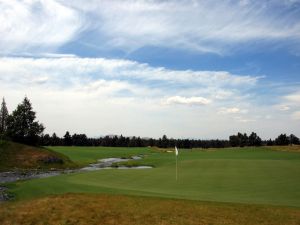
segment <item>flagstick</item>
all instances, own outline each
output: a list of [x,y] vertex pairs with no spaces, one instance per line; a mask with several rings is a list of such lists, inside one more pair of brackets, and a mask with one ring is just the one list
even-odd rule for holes
[[176,157],[176,182],[178,178],[178,173],[177,160],[177,154]]

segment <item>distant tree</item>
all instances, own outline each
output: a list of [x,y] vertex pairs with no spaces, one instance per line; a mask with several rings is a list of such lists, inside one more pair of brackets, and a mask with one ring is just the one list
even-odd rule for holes
[[56,134],[55,132],[54,132],[51,137],[51,145],[54,146],[59,146],[60,144],[60,139]]
[[148,143],[149,147],[150,145],[151,147],[155,145],[155,140],[152,138],[150,138]]
[[166,135],[163,135],[162,139],[161,140],[161,147],[163,148],[167,148],[169,145],[169,141]]
[[287,135],[285,134],[280,134],[275,140],[275,144],[278,145],[288,145],[289,143],[289,139]]
[[142,139],[139,137],[136,139],[136,147],[143,147]]
[[[87,137],[86,134],[74,134],[73,133],[72,138],[73,145],[78,146],[88,146],[88,144],[89,142]],[[108,144],[107,146],[109,146]]]
[[122,135],[118,138],[117,145],[118,146],[123,147],[127,147],[126,138]]
[[118,139],[118,135],[117,137],[116,135],[112,137],[111,141],[111,145],[112,147],[116,147],[119,140]]
[[246,133],[243,134],[239,133],[237,134],[239,135],[237,135],[240,141],[240,147],[243,147],[248,145],[248,137]]
[[9,115],[5,100],[4,97],[2,100],[0,112],[0,134],[2,137],[5,133],[7,129],[7,119]]
[[129,146],[130,147],[137,147],[137,139],[134,135],[131,139],[130,137]]
[[188,139],[184,139],[183,142],[183,148],[190,149],[191,147],[191,141]]
[[26,97],[25,97],[22,103],[17,106],[17,109],[12,112],[12,114],[8,116],[7,121],[7,130],[6,132],[8,137],[17,142],[33,145],[36,145],[40,136],[44,130],[44,126],[37,121],[35,121],[36,117],[36,113],[32,110],[32,106],[28,98]]
[[260,146],[262,145],[262,141],[261,139],[256,133],[252,132],[249,137],[248,139],[249,141],[249,146]]
[[290,144],[299,145],[300,143],[300,141],[298,137],[293,134],[292,133],[289,137],[289,140]]
[[41,136],[39,145],[44,146],[51,146],[52,142],[52,140],[49,134],[46,134]]
[[64,136],[64,137],[63,141],[65,146],[71,146],[72,144],[72,138],[68,130]]
[[269,146],[273,146],[274,145],[274,141],[271,139],[270,139],[266,141],[266,145]]
[[237,147],[240,146],[240,138],[236,135],[231,135],[229,138],[230,145],[233,147]]

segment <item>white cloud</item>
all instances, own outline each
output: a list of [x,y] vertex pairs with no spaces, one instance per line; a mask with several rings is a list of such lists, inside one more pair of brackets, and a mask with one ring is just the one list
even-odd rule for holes
[[235,117],[236,121],[243,123],[247,123],[254,122],[257,120],[251,118],[237,117]]
[[281,111],[289,111],[290,110],[290,106],[286,105],[278,105],[277,108]]
[[292,114],[292,118],[296,120],[300,120],[300,111],[297,111]]
[[187,97],[177,96],[173,96],[168,98],[163,101],[163,104],[170,105],[176,104],[189,105],[206,105],[210,103],[211,101],[211,100],[201,97]]
[[221,114],[236,114],[241,112],[241,111],[240,109],[236,107],[230,108],[224,108],[224,107],[220,109],[219,112]]
[[[171,137],[206,137],[210,138],[221,137],[227,138],[229,134],[236,133],[232,126],[241,131],[264,129],[262,124],[268,123],[268,134],[276,135],[280,132],[284,132],[288,123],[288,128],[295,127],[293,133],[297,134],[299,128],[293,123],[288,122],[289,117],[283,117],[279,114],[274,113],[272,107],[259,105],[246,97],[253,91],[247,87],[255,87],[260,78],[253,76],[240,76],[224,71],[181,71],[158,68],[128,60],[117,60],[98,58],[65,57],[59,58],[19,58],[0,58],[0,96],[5,96],[10,110],[14,109],[26,94],[32,100],[34,108],[38,113],[38,119],[47,125],[47,132],[56,132],[62,136],[67,129],[73,132],[84,132],[91,136],[112,133],[122,133],[126,135],[137,135],[157,137],[166,134]],[[273,115],[267,123],[263,115]],[[182,107],[166,107],[166,105],[178,104]],[[220,109],[224,110],[228,115],[219,114]],[[201,130],[197,124],[201,124],[205,129]],[[278,128],[274,131],[274,126],[279,123]],[[225,97],[217,98],[218,93]],[[204,107],[187,107],[191,105]],[[248,115],[245,109],[249,109]]]
[[296,104],[300,104],[300,93],[298,92],[294,93],[293,93],[284,97],[284,99],[285,99],[291,103]]
[[13,0],[0,0],[0,12],[1,10],[0,19],[0,34],[0,54],[31,51],[33,52],[56,48],[69,41],[79,32],[83,25],[83,18],[79,15],[77,11],[63,5],[54,0],[41,1],[37,0],[27,0],[23,1]]
[[[65,87],[73,83],[78,83],[77,78],[82,83],[90,82],[92,80],[102,79],[115,80],[130,80],[139,83],[154,83],[152,84],[154,94],[156,89],[155,82],[159,81],[158,88],[164,87],[169,89],[170,85],[182,84],[199,89],[201,87],[208,89],[214,89],[216,93],[225,93],[226,96],[231,92],[229,88],[241,89],[245,89],[256,84],[260,77],[246,75],[242,76],[229,73],[225,71],[209,71],[171,70],[163,68],[158,68],[152,67],[146,64],[141,64],[133,61],[125,60],[118,60],[99,58],[81,58],[77,57],[59,58],[21,58],[0,58],[0,77],[3,81],[21,83],[29,83],[34,80],[48,77],[47,82],[56,84],[54,85]],[[163,85],[164,81],[167,84]]]

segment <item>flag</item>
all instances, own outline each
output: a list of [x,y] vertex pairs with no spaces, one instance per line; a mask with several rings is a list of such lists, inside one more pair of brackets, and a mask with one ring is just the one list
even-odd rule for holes
[[178,156],[178,150],[176,146],[175,147],[175,155]]

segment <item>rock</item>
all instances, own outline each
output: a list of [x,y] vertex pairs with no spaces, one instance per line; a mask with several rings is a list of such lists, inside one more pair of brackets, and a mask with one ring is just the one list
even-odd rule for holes
[[11,198],[12,200],[12,196],[8,193],[7,192],[8,189],[5,187],[0,186],[0,203],[6,201],[10,200]]

